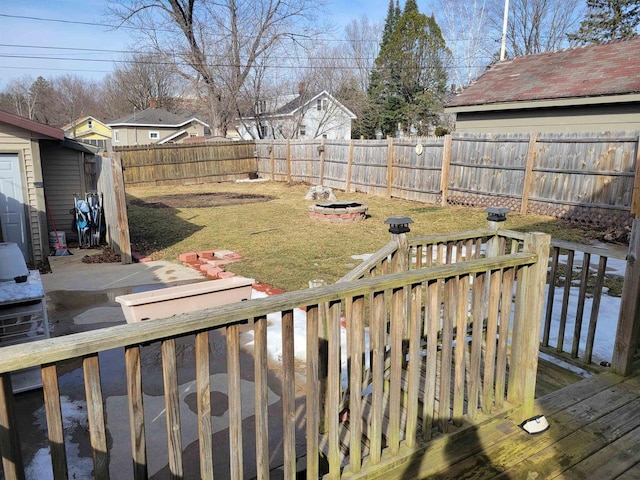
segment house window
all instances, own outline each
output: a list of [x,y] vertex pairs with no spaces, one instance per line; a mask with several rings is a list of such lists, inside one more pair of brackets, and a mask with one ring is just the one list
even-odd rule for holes
[[326,111],[327,107],[327,99],[317,99],[317,110],[320,111]]
[[189,136],[191,138],[197,137],[198,136],[197,133],[190,133]]
[[119,130],[113,130],[113,137],[114,143],[116,143],[120,142],[120,137]]
[[149,134],[149,139],[152,140],[158,140],[159,138],[159,132],[155,131],[150,131]]
[[267,110],[266,106],[266,102],[265,100],[261,100],[257,102],[256,107],[256,113],[258,114],[265,113]]
[[268,126],[266,125],[259,125],[260,133],[260,137],[263,138],[267,138],[268,134]]
[[304,137],[306,134],[306,125],[300,125],[299,132],[299,136]]
[[93,124],[92,120],[88,120],[88,128],[91,129],[93,128]]

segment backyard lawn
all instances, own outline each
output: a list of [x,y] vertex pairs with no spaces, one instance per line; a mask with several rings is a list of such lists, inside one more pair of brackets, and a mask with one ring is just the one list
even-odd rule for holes
[[[414,220],[409,237],[469,230],[486,227],[486,214],[483,208],[446,207],[356,193],[335,192],[339,201],[355,201],[367,204],[369,218],[362,222],[346,224],[332,224],[309,219],[307,207],[314,202],[304,199],[308,185],[267,182],[229,182],[189,186],[143,187],[127,187],[128,214],[133,249],[156,260],[177,261],[178,255],[185,252],[216,249],[232,250],[244,256],[243,260],[228,267],[230,271],[290,291],[307,287],[310,279],[322,279],[333,283],[361,261],[351,256],[372,253],[390,241],[386,219],[393,216],[407,216]],[[581,229],[547,217],[509,213],[505,228],[523,231],[541,231],[549,233],[555,238],[584,243],[598,234],[591,230]]]

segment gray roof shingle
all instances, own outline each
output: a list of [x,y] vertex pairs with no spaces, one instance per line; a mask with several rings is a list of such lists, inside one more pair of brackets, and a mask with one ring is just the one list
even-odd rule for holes
[[193,119],[195,117],[175,114],[163,109],[155,108],[148,108],[142,111],[136,112],[116,120],[109,122],[108,125],[120,125],[124,124],[137,125],[171,126],[179,126],[184,124]]

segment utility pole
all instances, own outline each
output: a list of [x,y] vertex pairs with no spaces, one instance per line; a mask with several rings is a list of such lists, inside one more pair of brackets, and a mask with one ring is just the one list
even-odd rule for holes
[[504,60],[505,56],[506,46],[506,39],[508,19],[509,0],[505,0],[504,14],[503,21],[503,26],[501,43],[500,56],[500,61]]

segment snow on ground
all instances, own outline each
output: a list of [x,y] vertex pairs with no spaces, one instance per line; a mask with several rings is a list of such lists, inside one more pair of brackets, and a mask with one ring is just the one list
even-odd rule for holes
[[[620,298],[606,295],[606,287],[601,298],[593,352],[593,362],[611,361],[620,305]],[[282,356],[282,342],[281,319],[280,313],[267,315],[268,325],[267,333],[268,353],[272,361],[281,362]],[[306,361],[306,313],[297,308],[294,312],[294,347],[296,359],[302,362]],[[578,300],[578,286],[571,288],[568,305],[568,317],[566,321],[564,344],[564,351],[571,351]],[[564,291],[564,287],[556,287],[555,292],[553,313],[550,332],[550,345],[557,345],[561,308]],[[584,352],[593,299],[586,298],[581,332],[580,351],[581,356]],[[609,258],[607,264],[607,274],[623,276],[626,266],[626,261]],[[343,385],[346,381],[346,367],[347,363],[346,340],[346,329],[342,326],[341,331],[342,344],[341,349],[343,377]],[[581,252],[576,252],[574,259],[574,268],[582,266],[583,256]],[[591,270],[597,271],[599,257],[592,255],[590,265]],[[253,345],[252,332],[245,332],[245,339],[246,345]],[[253,290],[252,298],[261,298],[267,294]],[[365,259],[370,255],[353,255],[353,259]],[[566,263],[567,256],[560,256],[559,263]],[[369,347],[367,334],[366,339],[365,352]],[[542,312],[546,312],[546,302]]]
[[[67,396],[61,396],[61,410],[65,435],[65,448],[67,459],[69,478],[85,479],[93,477],[93,462],[91,458],[79,456],[79,444],[74,442],[72,434],[77,428],[88,429],[86,401],[71,401]],[[46,480],[53,479],[53,473],[49,445],[37,451],[32,460],[25,469],[26,478],[31,479]],[[35,412],[35,422],[42,430],[46,431],[46,416],[44,406]]]

